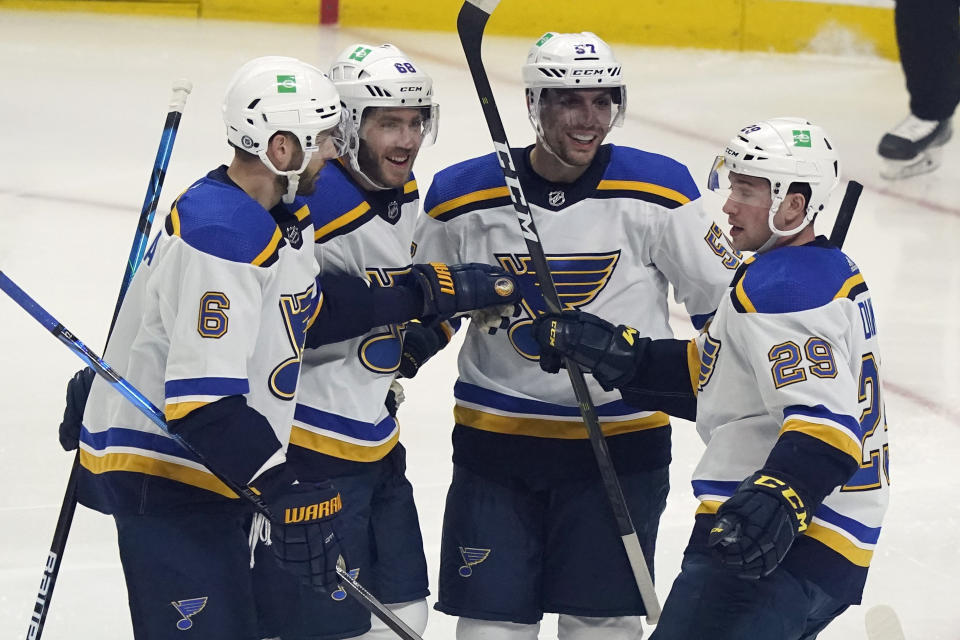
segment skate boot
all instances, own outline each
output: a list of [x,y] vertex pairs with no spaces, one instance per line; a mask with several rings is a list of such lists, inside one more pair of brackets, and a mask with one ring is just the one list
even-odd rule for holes
[[922,120],[912,114],[883,136],[879,144],[878,153],[883,159],[880,176],[887,179],[901,179],[935,170],[940,165],[942,154],[942,147],[952,136],[951,119],[940,120]]

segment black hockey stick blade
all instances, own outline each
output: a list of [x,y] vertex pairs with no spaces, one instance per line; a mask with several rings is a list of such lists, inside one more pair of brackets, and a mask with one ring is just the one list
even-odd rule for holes
[[849,180],[844,197],[841,204],[829,239],[831,244],[840,249],[843,245],[850,225],[861,194],[863,190],[863,185],[855,180]]

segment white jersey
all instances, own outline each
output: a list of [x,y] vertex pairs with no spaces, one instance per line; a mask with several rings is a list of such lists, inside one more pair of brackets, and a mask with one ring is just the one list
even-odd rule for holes
[[[564,308],[586,310],[612,322],[628,324],[654,338],[673,337],[668,320],[668,284],[699,328],[710,317],[740,263],[739,255],[726,245],[722,232],[704,215],[696,186],[684,166],[669,158],[629,148],[604,144],[588,171],[573,184],[551,184],[529,169],[528,150],[514,150],[514,158]],[[522,314],[494,335],[470,326],[459,356],[459,379],[455,388],[457,424],[490,433],[579,441],[587,438],[569,379],[563,375],[547,375],[538,368],[539,351],[530,329],[534,317],[547,311],[501,170],[494,154],[459,163],[437,174],[425,200],[425,210],[415,234],[415,257],[418,262],[478,262],[498,265],[517,277],[523,293]],[[618,392],[606,392],[589,376],[588,387],[607,436],[670,428],[664,413],[635,410],[622,401]],[[670,437],[666,437],[666,457],[657,463],[660,467],[668,462]]]
[[[104,358],[173,421],[185,418],[198,409],[229,396],[244,396],[247,405],[264,416],[272,429],[265,439],[280,443],[261,470],[282,462],[292,419],[305,329],[317,306],[316,276],[319,269],[313,253],[313,228],[307,207],[302,203],[267,211],[228,178],[224,166],[195,183],[177,199],[161,230],[152,241],[126,295]],[[110,513],[163,509],[178,504],[237,497],[195,458],[99,378],[93,384],[84,415],[80,446],[81,494],[86,505]],[[238,426],[223,448],[252,446]],[[231,479],[248,483],[253,477]]]
[[[397,420],[388,414],[384,401],[400,363],[402,325],[376,327],[362,336],[304,351],[301,385],[291,439],[298,456],[316,453],[357,462],[369,462],[381,459],[398,443],[399,431]],[[410,275],[410,248],[419,205],[419,196],[415,179],[411,178],[402,189],[368,192],[360,188],[340,163],[329,163],[320,174],[314,195],[308,200],[316,228],[316,252],[321,265],[321,275],[342,274],[366,278],[372,286],[392,286]]]
[[[889,488],[888,445],[880,379],[880,355],[871,297],[859,269],[841,252],[821,239],[812,244],[776,249],[746,261],[706,332],[697,339],[700,361],[698,381],[697,428],[707,447],[693,475],[693,489],[701,504],[698,514],[714,514],[742,480],[764,466],[779,442],[778,457],[798,443],[815,448],[820,464],[829,465],[831,457],[851,456],[861,468],[849,481],[826,497],[805,533],[786,557],[796,570],[810,576],[836,597],[858,602],[887,503]],[[819,468],[806,468],[797,472],[815,478]]]

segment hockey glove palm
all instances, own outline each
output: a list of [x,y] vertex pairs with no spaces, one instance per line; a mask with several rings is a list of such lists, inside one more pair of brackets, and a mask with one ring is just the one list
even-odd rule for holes
[[285,485],[263,495],[271,511],[271,547],[278,562],[286,570],[300,578],[301,582],[319,591],[332,592],[338,588],[336,568],[342,554],[339,541],[333,527],[333,521],[342,508],[341,496],[330,482],[308,483]]
[[518,285],[514,278],[501,269],[490,265],[475,263],[448,265],[441,263],[429,263],[412,265],[413,282],[418,284],[423,294],[424,304],[421,318],[427,323],[436,319],[450,318],[456,314],[492,306],[497,306],[519,302],[521,297]]
[[66,403],[61,424],[59,426],[59,440],[62,447],[65,451],[71,451],[78,448],[80,435],[85,407],[92,383],[95,377],[95,373],[89,366],[77,371],[68,383],[66,394]]
[[724,564],[743,578],[756,579],[770,574],[781,562],[798,534],[806,530],[812,514],[808,509],[808,502],[797,489],[784,480],[760,470],[744,480],[731,498],[721,505],[717,513],[717,519],[709,535],[708,545],[715,548]]
[[591,372],[605,390],[610,391],[630,381],[635,375],[650,339],[639,336],[636,330],[624,325],[616,326],[592,314],[576,311],[565,311],[559,314],[547,314],[536,319],[532,328],[533,334],[540,346],[540,365],[543,370],[552,373],[559,372],[563,357],[571,359],[586,370]]

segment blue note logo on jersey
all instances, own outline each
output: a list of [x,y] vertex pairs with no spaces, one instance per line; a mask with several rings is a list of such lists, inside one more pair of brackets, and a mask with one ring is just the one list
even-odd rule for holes
[[[595,299],[608,283],[622,254],[618,250],[605,253],[557,254],[545,256],[560,299],[565,310],[572,310],[583,306]],[[546,305],[542,296],[531,256],[527,254],[494,254],[500,266],[516,277],[523,295],[521,305],[524,315],[510,325],[507,334],[515,350],[524,358],[535,361],[539,359],[539,348],[530,330],[534,318],[546,312]]]
[[713,338],[708,332],[701,348],[700,355],[700,367],[697,386],[697,393],[702,392],[712,377],[720,350],[722,345],[721,341]]
[[[347,594],[343,587],[341,586],[330,594],[330,597],[334,600],[338,602],[342,601],[347,598]],[[358,578],[360,568],[356,568],[347,571],[350,578],[356,581]]]
[[[398,370],[402,352],[402,346],[401,335],[405,322],[384,328],[380,327],[368,334],[358,347],[357,355],[362,365],[367,369],[375,373],[386,374],[392,373]],[[372,286],[389,287],[403,283],[411,272],[410,266],[400,268],[368,268],[365,273]]]
[[171,602],[172,605],[183,618],[176,623],[177,628],[182,631],[189,630],[193,625],[192,617],[197,614],[204,608],[207,603],[208,597],[200,597]]
[[467,578],[472,575],[474,566],[480,564],[486,560],[492,550],[488,549],[466,547],[458,547],[464,563],[459,569],[458,572],[461,577]]

